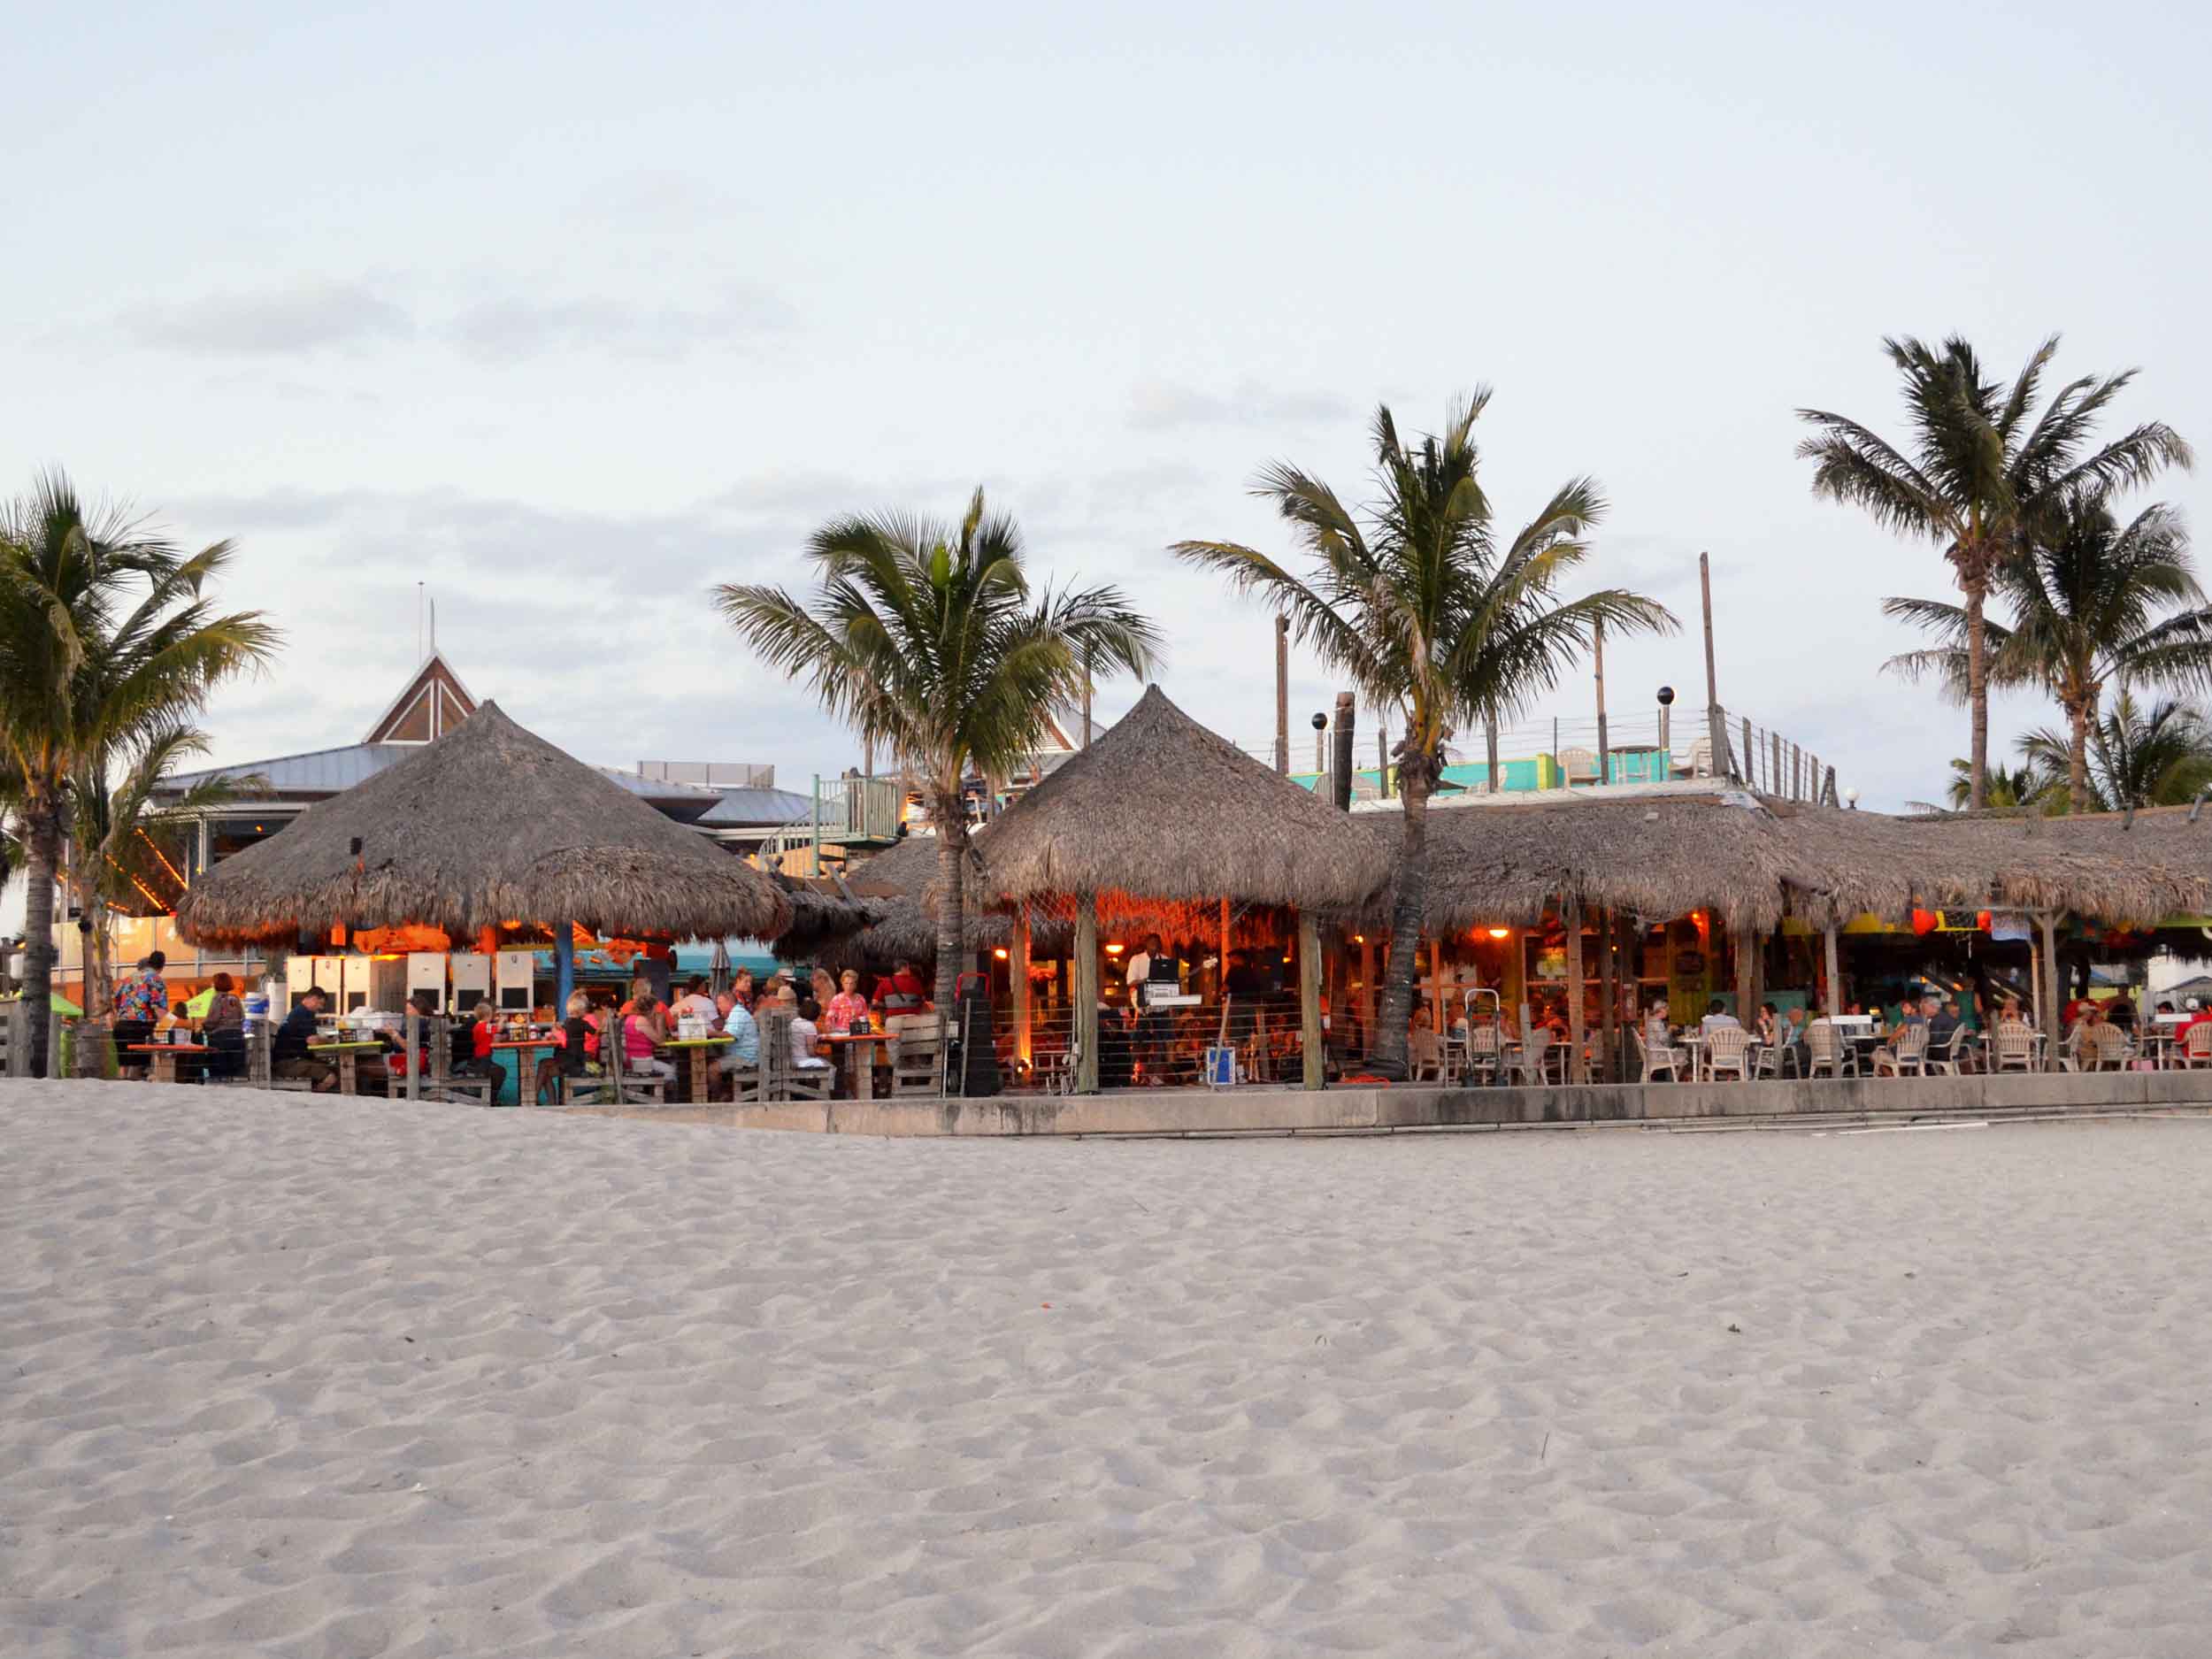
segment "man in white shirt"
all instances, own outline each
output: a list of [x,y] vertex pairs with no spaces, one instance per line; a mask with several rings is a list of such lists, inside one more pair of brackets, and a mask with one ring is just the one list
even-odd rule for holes
[[1740,1029],[1740,1023],[1734,1014],[1728,1012],[1722,999],[1715,998],[1710,1001],[1709,1010],[1701,1022],[1701,1030],[1709,1035],[1717,1029]]
[[687,995],[674,1002],[672,1012],[679,1017],[698,1018],[712,1022],[718,1018],[717,1004],[707,990],[708,981],[703,977],[696,977],[690,982]]
[[1161,948],[1156,934],[1148,937],[1144,947],[1128,956],[1125,966],[1125,984],[1131,994],[1133,1004],[1141,1005],[1137,995],[1138,987],[1148,980],[1153,953]]

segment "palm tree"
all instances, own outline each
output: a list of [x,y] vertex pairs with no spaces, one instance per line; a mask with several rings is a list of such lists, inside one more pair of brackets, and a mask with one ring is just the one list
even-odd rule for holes
[[[1985,805],[1990,810],[2014,810],[2039,804],[2051,783],[2036,764],[2025,764],[2008,772],[2002,765],[1992,769],[1987,778]],[[1966,757],[1954,757],[1950,763],[1950,778],[1945,792],[1949,810],[1964,810],[1970,800],[1971,767]],[[1908,803],[1917,810],[1936,810],[1924,803]]]
[[[68,884],[81,915],[88,922],[84,1012],[88,1024],[104,1021],[111,1012],[113,987],[111,915],[152,899],[165,880],[174,880],[157,841],[159,814],[218,805],[259,788],[263,780],[219,775],[196,783],[171,802],[156,802],[180,761],[206,753],[207,734],[180,721],[128,733],[120,752],[88,759],[72,781],[68,830],[70,857]],[[76,1049],[79,1076],[103,1076],[108,1048],[104,1044],[80,1041]]]
[[[2083,497],[2070,503],[2062,519],[1999,570],[1994,589],[2014,618],[2008,625],[1985,618],[1989,684],[2039,687],[2050,694],[2064,715],[2070,736],[2063,773],[2075,810],[2090,799],[2087,753],[2105,686],[2122,680],[2180,690],[2212,685],[2212,613],[2193,574],[2187,531],[2177,512],[2163,505],[2150,507],[2122,527],[2102,498]],[[1894,598],[1884,602],[1885,615],[1916,623],[1939,638],[1939,646],[1893,657],[1889,666],[1909,676],[1936,672],[1952,696],[1961,695],[1970,665],[1963,609],[1943,601]]]
[[980,488],[956,526],[897,514],[838,518],[816,532],[806,548],[820,581],[811,606],[773,587],[725,583],[715,591],[718,608],[744,640],[775,669],[810,680],[824,707],[852,726],[865,745],[886,750],[923,782],[927,815],[939,837],[937,1003],[950,1009],[966,935],[963,880],[969,833],[964,788],[967,777],[1006,778],[1039,748],[1051,718],[1077,703],[1090,672],[1116,667],[1147,675],[1161,644],[1156,630],[1110,586],[1031,593],[1018,528],[1009,516],[987,514]]
[[2145,482],[2167,465],[2191,466],[2192,452],[2179,435],[2163,423],[2141,424],[2107,445],[2089,448],[2097,421],[2135,373],[2075,379],[2035,412],[2043,373],[2060,343],[2055,334],[2042,343],[2008,388],[1987,379],[1970,344],[1954,335],[1937,349],[1913,338],[1886,339],[1883,345],[1902,376],[1913,434],[1911,456],[1843,415],[1808,408],[1797,412],[1816,432],[1799,444],[1798,456],[1816,461],[1815,494],[1860,506],[1892,531],[1939,542],[1964,599],[1962,626],[1970,731],[1970,807],[1985,805],[1988,714],[1985,607],[2002,565],[2021,555],[2039,529],[2060,518],[2076,499]]
[[[2085,797],[2088,806],[2102,811],[2186,803],[2212,780],[2212,725],[2199,710],[2173,699],[2161,698],[2146,711],[2124,680],[2117,687],[2111,712],[2096,722],[2089,735],[2090,761]],[[2071,734],[2046,729],[2028,733],[2019,741],[2020,752],[2031,764],[2054,772],[2069,764],[2072,749]]]
[[1622,589],[1603,589],[1563,603],[1555,594],[1560,580],[1589,557],[1584,536],[1605,511],[1597,485],[1588,478],[1569,480],[1509,543],[1498,545],[1471,432],[1491,394],[1481,388],[1448,410],[1443,434],[1402,445],[1388,407],[1379,406],[1372,430],[1380,499],[1356,512],[1325,483],[1286,464],[1269,465],[1256,480],[1254,494],[1271,501],[1310,558],[1310,575],[1299,577],[1266,554],[1236,543],[1195,540],[1174,544],[1179,557],[1222,574],[1237,591],[1257,594],[1293,619],[1299,641],[1349,678],[1378,710],[1395,709],[1403,848],[1394,903],[1389,962],[1372,1064],[1385,1076],[1404,1075],[1416,959],[1427,887],[1426,810],[1446,764],[1445,744],[1459,721],[1506,722],[1557,681],[1587,649],[1599,626],[1622,633],[1671,631],[1675,619],[1657,603]]
[[[27,879],[25,995],[34,1008],[44,1007],[53,982],[52,902],[75,785],[88,767],[199,711],[211,690],[232,674],[265,664],[279,637],[258,612],[217,613],[207,588],[233,557],[227,541],[187,557],[118,510],[88,512],[65,476],[58,472],[41,477],[27,495],[0,511],[0,765],[19,780]],[[31,1021],[32,1072],[46,1069],[46,1024]]]

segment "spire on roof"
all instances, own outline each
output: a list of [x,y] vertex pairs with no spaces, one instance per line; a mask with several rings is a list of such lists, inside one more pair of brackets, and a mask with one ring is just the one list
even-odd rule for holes
[[428,743],[455,727],[475,712],[478,703],[435,648],[399,695],[367,732],[364,743]]

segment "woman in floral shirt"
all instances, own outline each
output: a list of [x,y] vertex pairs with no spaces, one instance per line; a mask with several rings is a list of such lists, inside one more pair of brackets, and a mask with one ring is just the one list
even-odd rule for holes
[[169,1014],[170,1007],[162,971],[165,964],[165,956],[157,950],[142,961],[134,975],[119,983],[115,992],[113,1015],[117,1021],[142,1021],[150,1026]]
[[856,970],[847,969],[841,973],[840,992],[829,1002],[826,1012],[826,1025],[831,1033],[841,1035],[851,1031],[856,1022],[865,1026],[870,1011],[868,1000],[859,990],[859,974]]

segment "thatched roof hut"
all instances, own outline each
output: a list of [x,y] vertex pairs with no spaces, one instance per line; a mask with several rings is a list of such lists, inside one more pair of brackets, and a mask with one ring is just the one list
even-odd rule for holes
[[341,925],[359,928],[418,924],[441,927],[457,941],[504,923],[578,923],[604,935],[775,936],[791,924],[793,905],[768,878],[518,726],[488,702],[458,727],[396,765],[311,808],[277,834],[227,860],[195,881],[178,909],[178,927],[186,939],[206,943],[282,942]]
[[[850,966],[885,972],[902,959],[925,968],[933,966],[937,950],[936,916],[931,891],[938,872],[939,841],[932,835],[912,835],[853,867],[846,878],[846,887],[873,913],[867,926],[841,939],[824,941],[803,953],[833,970]],[[1013,920],[1007,911],[980,911],[971,902],[966,918],[970,944],[985,950],[1010,944]],[[1069,931],[1064,921],[1032,911],[1032,949],[1040,957],[1061,954],[1067,949]],[[973,833],[977,847],[987,849],[995,826],[986,826]]]
[[819,960],[828,966],[853,938],[886,919],[887,908],[883,901],[841,895],[820,883],[789,881],[780,885],[794,910],[792,924],[772,941],[778,956],[791,961]]
[[1039,782],[992,826],[980,852],[982,902],[992,905],[1082,894],[1098,895],[1103,917],[1118,894],[1143,901],[1262,903],[1318,911],[1356,906],[1376,890],[1389,872],[1368,836],[1340,811],[1190,718],[1154,686],[1123,719]]
[[[1516,802],[1492,797],[1430,810],[1431,879],[1425,926],[1437,935],[1486,923],[1532,924],[1566,897],[1656,920],[1703,908],[1733,925],[1770,930],[1786,914],[1822,926],[1869,912],[1902,924],[1914,908],[2061,910],[2106,922],[2145,923],[2212,905],[2212,821],[2187,826],[2185,811],[2139,813],[2130,832],[2117,816],[2069,818],[1888,815],[1770,799],[1732,788],[1679,793],[1588,794]],[[1395,860],[1402,826],[1394,811],[1356,814],[1383,855]]]

